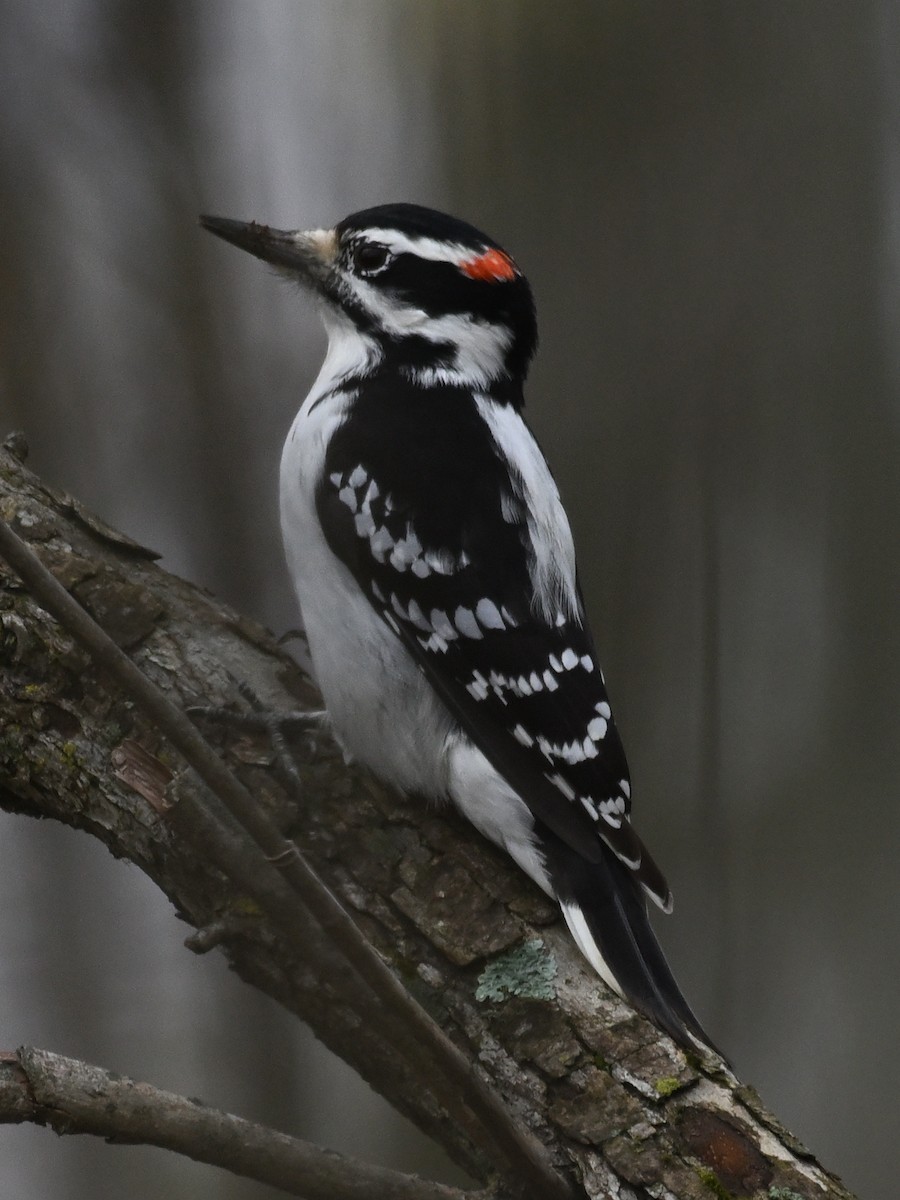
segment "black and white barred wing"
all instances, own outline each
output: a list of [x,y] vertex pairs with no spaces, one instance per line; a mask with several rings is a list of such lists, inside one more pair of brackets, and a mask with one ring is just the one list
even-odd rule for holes
[[478,545],[479,530],[450,526],[392,493],[361,463],[341,467],[332,463],[316,497],[319,516],[332,550],[346,563],[375,609],[398,635],[473,742],[520,795],[534,816],[586,860],[598,862],[609,847],[660,907],[670,908],[670,894],[663,877],[630,825],[630,786],[627,766],[590,636],[579,613],[566,617],[562,612],[548,620],[533,614],[526,551],[519,531],[515,546]]

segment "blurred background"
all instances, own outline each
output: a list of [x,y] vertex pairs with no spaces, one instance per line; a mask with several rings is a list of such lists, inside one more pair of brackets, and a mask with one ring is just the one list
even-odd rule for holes
[[[104,0],[0,0],[0,432],[25,429],[35,469],[165,556],[162,561],[279,631],[297,621],[280,551],[276,487],[280,443],[321,361],[324,339],[309,303],[259,264],[198,230],[199,211],[292,227],[330,224],[354,209],[401,198],[447,209],[482,227],[514,252],[536,289],[543,344],[529,387],[529,416],[557,473],[574,524],[587,600],[634,776],[636,820],[676,889],[676,916],[659,924],[674,967],[705,1025],[786,1124],[867,1200],[894,1200],[900,1160],[897,1141],[900,707],[900,403],[900,19],[891,0],[531,3],[506,0],[161,0],[149,7]],[[90,1060],[362,1156],[458,1179],[435,1152],[273,1005],[231,977],[218,957],[197,960],[180,946],[186,931],[142,874],[70,831],[0,815],[0,1046],[30,1043]],[[152,1150],[109,1146],[25,1128],[0,1128],[0,1196],[28,1200],[110,1197],[258,1200],[275,1193]]]

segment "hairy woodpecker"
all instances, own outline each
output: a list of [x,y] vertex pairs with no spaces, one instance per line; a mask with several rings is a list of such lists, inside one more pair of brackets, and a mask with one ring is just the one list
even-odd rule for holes
[[523,415],[523,385],[538,337],[531,287],[515,262],[498,244],[467,223],[417,205],[391,204],[354,213],[330,229],[291,232],[217,217],[201,217],[204,228],[273,265],[315,292],[329,337],[325,361],[290,430],[281,461],[281,518],[285,546],[316,673],[334,733],[345,750],[395,787],[439,801],[450,800],[485,835],[501,847],[559,904],[576,943],[604,981],[684,1045],[709,1042],[670,972],[647,918],[646,897],[668,913],[672,896],[660,871],[631,826],[629,775],[579,589],[572,536],[553,477]]

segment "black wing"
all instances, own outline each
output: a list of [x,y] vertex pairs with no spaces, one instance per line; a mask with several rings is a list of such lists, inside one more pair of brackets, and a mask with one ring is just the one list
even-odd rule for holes
[[351,423],[332,439],[316,503],[331,550],[348,566],[369,600],[402,641],[472,741],[523,798],[535,816],[583,858],[598,863],[607,845],[663,909],[671,906],[667,883],[630,825],[630,785],[627,765],[579,595],[565,612],[538,615],[534,612],[527,515],[509,488],[509,470],[478,417],[464,441],[466,460],[454,459],[454,446],[446,441],[446,429],[458,427],[460,415],[457,392],[453,426],[442,423],[439,402],[429,398],[432,437],[417,429],[416,460],[398,471],[394,456],[378,454],[391,432],[384,424],[361,431]]

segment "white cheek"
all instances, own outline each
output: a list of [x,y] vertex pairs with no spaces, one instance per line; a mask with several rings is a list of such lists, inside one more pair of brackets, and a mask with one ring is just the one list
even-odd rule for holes
[[507,327],[478,321],[468,316],[451,315],[430,322],[430,328],[434,330],[434,340],[451,342],[456,348],[455,368],[462,381],[475,385],[498,378],[504,372],[506,355],[512,338],[511,332]]
[[396,338],[413,335],[423,338],[436,345],[446,343],[452,351],[449,362],[435,367],[411,368],[407,374],[422,385],[445,384],[483,388],[504,374],[506,354],[512,341],[512,332],[505,326],[481,321],[467,313],[449,314],[433,318],[420,308],[379,289],[372,283],[347,273],[342,276],[342,287],[385,333]]
[[411,332],[419,332],[430,322],[427,313],[414,305],[405,304],[401,301],[376,287],[370,282],[345,272],[341,277],[341,288],[373,319],[374,323],[389,335],[402,336]]

